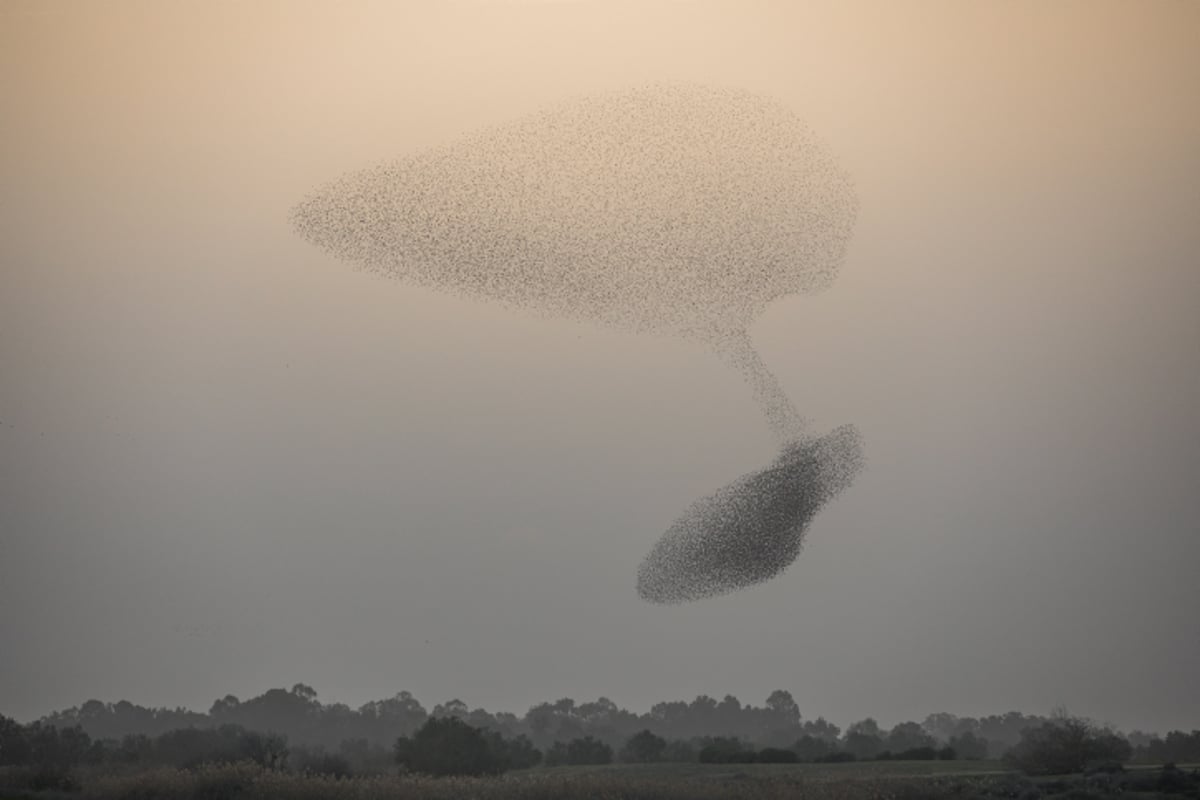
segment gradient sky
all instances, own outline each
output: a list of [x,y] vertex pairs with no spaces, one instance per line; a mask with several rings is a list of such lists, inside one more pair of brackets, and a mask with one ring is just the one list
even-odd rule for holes
[[[706,693],[760,704],[774,687],[792,690],[805,717],[896,722],[941,710],[967,715],[1066,708],[1126,728],[1200,727],[1200,419],[1200,4],[1189,2],[612,2],[8,2],[0,7],[0,710],[23,720],[92,698],[206,709],[216,697],[308,682],[327,700],[357,704],[408,689],[429,705],[450,699],[518,713],[540,699],[608,697],[632,709]],[[774,442],[744,383],[701,346],[527,316],[359,273],[303,242],[288,226],[289,208],[325,181],[576,94],[673,79],[745,88],[785,101],[807,120],[856,179],[862,211],[842,274],[828,292],[775,303],[750,333],[800,411],[825,429],[853,421],[865,438],[869,469],[813,523],[803,555],[782,578],[741,593],[672,608],[647,605],[633,591],[637,563],[689,502],[774,458]]]

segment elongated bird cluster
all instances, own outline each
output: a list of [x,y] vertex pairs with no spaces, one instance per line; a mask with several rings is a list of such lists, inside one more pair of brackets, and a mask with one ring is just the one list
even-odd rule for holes
[[861,445],[856,428],[847,424],[820,438],[802,440],[784,446],[775,462],[763,470],[750,473],[691,505],[654,546],[638,571],[638,592],[646,600],[667,604],[690,601],[763,582],[785,570],[798,557],[805,531],[812,519],[829,500],[848,487],[862,466]]
[[414,284],[503,302],[539,313],[647,330],[704,335],[742,329],[771,299],[828,287],[842,258],[857,207],[849,182],[794,114],[781,105],[742,91],[668,85],[582,98],[482,131],[400,161],[348,174],[302,202],[293,215],[302,234],[338,256]]
[[541,314],[702,340],[743,371],[784,447],[779,462],[698,503],[675,524],[643,564],[638,583],[641,596],[657,602],[676,602],[740,588],[776,575],[795,559],[804,529],[821,505],[847,485],[860,460],[858,438],[845,428],[819,439],[803,435],[801,420],[747,341],[745,328],[774,298],[827,288],[843,259],[858,207],[849,179],[791,110],[776,102],[739,90],[667,84],[574,99],[396,162],[347,174],[299,203],[292,216],[299,233],[337,256],[411,284],[498,302]]

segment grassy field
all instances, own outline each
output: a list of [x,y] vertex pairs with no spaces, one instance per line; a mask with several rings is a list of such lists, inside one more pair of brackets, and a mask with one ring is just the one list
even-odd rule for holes
[[999,761],[863,761],[846,763],[740,764],[705,764],[690,762],[644,764],[621,764],[542,768],[525,771],[526,774],[560,775],[612,775],[634,779],[639,777],[685,779],[726,779],[731,775],[759,778],[786,777],[821,779],[854,779],[888,777],[936,776],[1001,774],[1007,771]]
[[967,800],[987,798],[1105,798],[1120,793],[1123,798],[1163,798],[1200,797],[1200,775],[1184,771],[1164,777],[1162,769],[1131,770],[1122,776],[1073,776],[1032,780],[1004,771],[998,762],[884,762],[837,764],[757,764],[713,765],[692,763],[582,767],[536,768],[492,778],[432,778],[408,776],[338,779],[273,772],[251,764],[210,766],[195,770],[155,769],[129,773],[81,772],[78,776],[82,789],[69,793],[0,793],[0,800],[76,798],[83,800],[364,800],[555,800],[578,797],[599,800],[909,800]]

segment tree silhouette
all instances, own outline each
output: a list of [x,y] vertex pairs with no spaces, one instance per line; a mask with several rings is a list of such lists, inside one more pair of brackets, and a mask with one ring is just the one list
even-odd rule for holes
[[663,754],[667,746],[666,740],[661,737],[657,736],[647,729],[644,729],[627,740],[620,753],[620,760],[625,762],[638,763],[648,763],[662,760]]
[[429,718],[412,738],[400,737],[395,744],[395,760],[412,771],[436,776],[496,774],[505,770],[506,764],[502,754],[498,753],[483,732],[452,716]]

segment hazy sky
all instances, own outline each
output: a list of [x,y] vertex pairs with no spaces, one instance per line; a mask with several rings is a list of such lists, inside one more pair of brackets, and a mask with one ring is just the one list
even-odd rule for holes
[[[541,699],[608,697],[631,708],[708,693],[760,704],[774,687],[792,690],[806,717],[894,722],[940,710],[969,715],[1060,706],[1132,729],[1200,726],[1200,313],[1200,4],[1189,2],[778,2],[80,3],[6,1],[0,7],[0,710],[23,720],[92,698],[205,708],[228,691],[244,697],[302,681],[351,706],[408,689],[429,705],[451,699],[517,713]],[[828,292],[776,302],[750,333],[800,411],[826,430],[851,421],[864,436],[869,469],[815,521],[800,558],[783,577],[741,593],[670,608],[643,603],[633,589],[638,562],[689,502],[774,459],[775,443],[741,378],[700,345],[541,319],[359,273],[304,242],[288,225],[289,208],[323,182],[580,93],[676,79],[752,90],[787,103],[806,119],[855,178],[862,210],[841,276]]]

